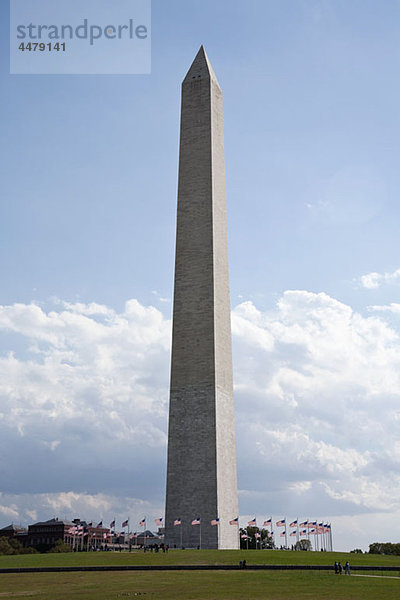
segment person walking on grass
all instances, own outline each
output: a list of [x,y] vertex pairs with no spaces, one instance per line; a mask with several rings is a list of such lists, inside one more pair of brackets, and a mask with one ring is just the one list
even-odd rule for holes
[[338,564],[337,561],[335,561],[334,566],[335,574],[338,574],[339,572]]
[[349,561],[346,561],[345,566],[345,575],[351,575]]

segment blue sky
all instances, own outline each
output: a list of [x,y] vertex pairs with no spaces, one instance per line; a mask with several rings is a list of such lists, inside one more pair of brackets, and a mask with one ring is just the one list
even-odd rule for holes
[[[224,94],[224,111],[231,291],[233,321],[240,499],[241,513],[295,511],[313,511],[337,521],[339,546],[353,547],[391,536],[390,523],[400,509],[397,438],[399,298],[398,224],[399,220],[399,1],[317,0],[265,1],[152,0],[152,75],[74,76],[22,76],[9,74],[9,14],[5,1],[1,6],[1,116],[0,349],[3,360],[3,438],[16,450],[12,471],[3,466],[0,525],[16,519],[27,521],[34,493],[41,518],[51,505],[71,517],[73,511],[117,510],[155,513],[162,509],[171,304],[173,273],[180,96],[180,84],[200,45],[204,43]],[[145,430],[147,442],[132,451],[145,467],[132,466],[112,439],[100,449],[100,441],[113,418],[122,446]],[[254,448],[244,407],[247,401],[265,425]],[[30,481],[24,466],[27,456],[36,456],[36,482]],[[362,520],[373,511],[377,532],[363,532]],[[113,487],[123,481],[124,502],[113,500]],[[54,438],[46,425],[46,411],[52,411]],[[125,404],[113,407],[115,384]],[[314,456],[324,456],[308,475],[309,463]],[[78,464],[83,451],[87,452],[87,467]],[[287,464],[288,447],[299,449]],[[101,472],[110,483],[97,485]],[[388,479],[377,478],[383,467]],[[260,490],[260,472],[267,476]],[[73,407],[86,407],[81,416]],[[50,476],[39,465],[48,464]]]

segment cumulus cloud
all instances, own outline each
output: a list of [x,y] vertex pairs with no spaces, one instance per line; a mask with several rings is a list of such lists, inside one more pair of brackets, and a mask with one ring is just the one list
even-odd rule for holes
[[[140,487],[150,464],[155,480],[162,480],[166,439],[166,412],[168,397],[168,350],[170,342],[170,324],[156,308],[143,306],[135,300],[129,300],[121,313],[96,303],[87,304],[57,303],[57,310],[44,310],[37,305],[16,305],[0,307],[0,330],[8,334],[7,341],[16,348],[0,356],[0,446],[4,459],[1,465],[1,478],[3,490],[11,493],[38,492],[45,488],[48,493],[70,488],[80,492],[90,488],[99,493],[117,486],[122,492]],[[150,483],[146,486],[150,496],[163,485]],[[10,334],[16,335],[10,342]]]
[[361,286],[367,289],[376,289],[380,287],[384,284],[390,284],[396,282],[400,277],[400,269],[390,272],[379,273],[377,272],[371,272],[360,277],[359,280]]
[[153,504],[145,500],[113,494],[99,494],[79,493],[71,492],[32,494],[0,494],[0,513],[4,514],[6,519],[12,520],[16,523],[28,523],[40,519],[47,519],[55,516],[69,520],[80,518],[89,522],[99,522],[101,519],[106,527],[116,517],[116,529],[121,528],[122,521],[129,517],[131,530],[138,528],[138,522],[146,516],[149,527],[154,527],[154,519],[159,517],[163,514],[164,506]]
[[[0,519],[3,523],[48,518],[54,515],[70,518],[78,515],[92,519],[124,514],[160,516],[164,496],[171,323],[155,308],[130,299],[120,313],[104,305],[56,301],[51,307],[20,304],[0,307],[0,443],[0,477],[3,493],[0,497]],[[238,463],[241,513],[266,515],[292,511],[295,516],[352,517],[359,524],[367,513],[383,515],[400,513],[400,443],[400,341],[398,332],[384,320],[386,312],[364,316],[324,293],[291,290],[284,293],[272,310],[260,311],[252,302],[242,302],[232,311]]]
[[391,303],[388,305],[374,305],[369,307],[370,312],[371,311],[382,312],[388,312],[394,314],[400,314],[400,304],[398,303]]
[[[242,498],[250,513],[258,509],[252,499],[265,490],[263,504],[291,507],[301,513],[360,514],[371,511],[400,511],[399,493],[400,489],[399,462],[395,451],[400,425],[400,369],[400,347],[398,333],[381,319],[374,316],[364,317],[347,306],[323,293],[317,294],[304,291],[286,291],[280,299],[275,310],[262,312],[249,302],[243,303],[233,310],[232,321],[235,354],[237,399],[238,455],[247,457],[246,463],[239,461],[239,480],[243,491]],[[243,318],[251,335],[243,339]],[[241,402],[248,410],[240,410]]]

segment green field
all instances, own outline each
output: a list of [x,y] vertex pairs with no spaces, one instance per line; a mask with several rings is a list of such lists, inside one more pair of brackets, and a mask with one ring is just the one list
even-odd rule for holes
[[233,600],[237,599],[300,600],[399,600],[400,594],[400,561],[398,557],[390,557],[336,553],[317,553],[274,551],[186,551],[175,550],[167,554],[135,552],[129,553],[89,553],[7,556],[0,557],[0,567],[45,566],[173,564],[236,564],[245,558],[248,564],[332,564],[335,559],[345,562],[349,558],[351,565],[376,565],[399,566],[399,571],[382,577],[350,576],[338,576],[331,572],[246,571],[136,572],[97,572],[13,574],[0,574],[0,598],[21,598],[30,597],[40,600],[109,600],[140,597],[151,600]]
[[91,565],[191,565],[201,564],[220,565],[228,564],[233,565],[244,559],[250,564],[333,565],[335,560],[340,561],[344,564],[348,559],[351,565],[398,566],[400,571],[400,557],[363,554],[308,552],[299,552],[272,550],[243,550],[239,551],[231,550],[171,550],[167,553],[135,551],[130,552],[102,552],[51,554],[17,555],[13,556],[0,556],[0,568],[5,567],[68,566]]
[[398,600],[400,593],[400,579],[335,576],[331,573],[307,572],[251,572],[239,571],[231,572],[215,572],[127,573],[123,572],[113,573],[51,573],[0,575],[0,598],[34,597],[38,600],[110,600],[129,597],[134,598],[139,596],[145,599],[176,600],[231,600],[235,599],[308,600],[312,599],[325,600]]

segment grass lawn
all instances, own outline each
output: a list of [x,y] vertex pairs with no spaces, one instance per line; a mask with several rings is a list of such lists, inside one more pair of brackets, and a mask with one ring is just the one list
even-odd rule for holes
[[117,552],[47,554],[12,556],[0,556],[0,567],[105,565],[206,564],[236,564],[245,558],[248,564],[333,564],[334,560],[340,560],[343,565],[348,558],[351,565],[376,565],[399,566],[399,572],[390,573],[382,577],[337,576],[332,572],[239,571],[203,572],[127,572],[0,574],[0,598],[24,598],[31,597],[38,600],[112,600],[141,597],[145,600],[233,600],[237,599],[302,600],[398,600],[400,596],[400,578],[389,578],[400,574],[400,557],[333,553],[274,551],[221,551],[171,550],[167,553]]
[[398,600],[400,593],[400,579],[335,576],[332,572],[288,572],[280,571],[270,572],[222,571],[218,572],[160,572],[148,573],[144,572],[54,573],[20,574],[0,574],[0,598],[22,598],[31,597],[38,600],[111,600],[140,597],[144,600],[233,600],[237,599],[302,600]]
[[102,552],[51,554],[0,556],[0,567],[78,566],[83,565],[147,565],[230,564],[238,564],[239,560],[246,559],[248,564],[266,564],[333,565],[335,560],[341,561],[343,566],[347,559],[351,565],[398,566],[400,572],[400,557],[363,554],[358,555],[345,553],[302,552],[261,550],[200,550],[171,550],[167,553],[135,551],[130,552]]

